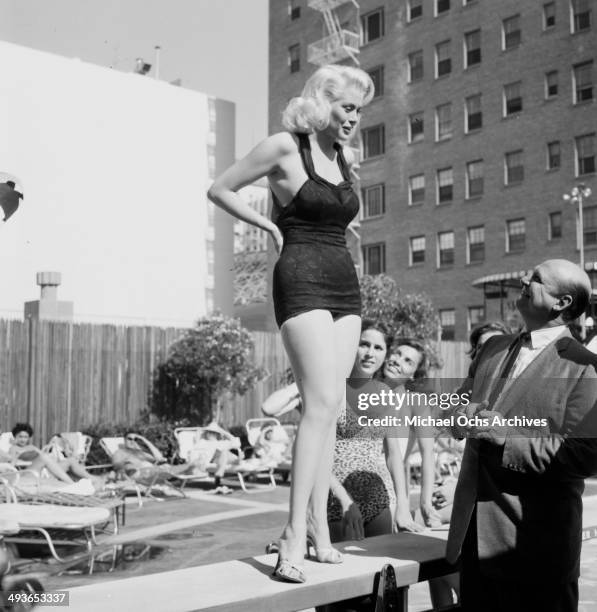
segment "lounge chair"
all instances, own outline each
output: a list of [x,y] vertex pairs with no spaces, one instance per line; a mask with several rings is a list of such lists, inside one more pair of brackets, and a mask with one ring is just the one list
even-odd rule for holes
[[[60,562],[65,562],[64,558],[59,555],[56,549],[56,545],[85,545],[90,556],[89,573],[93,573],[93,547],[97,544],[95,528],[110,522],[110,511],[105,508],[81,507],[69,507],[46,504],[31,505],[17,502],[0,504],[0,522],[17,522],[20,528],[19,535],[5,537],[8,542],[29,544],[39,542],[39,539],[28,536],[26,532],[33,532],[41,534],[48,545],[52,557]],[[80,534],[85,539],[66,539],[60,538],[60,533],[65,531],[72,535]]]
[[[166,487],[170,487],[182,497],[186,497],[183,489],[187,482],[205,480],[206,475],[190,474],[175,474],[166,469],[160,469],[160,465],[170,465],[157,447],[144,437],[138,434],[128,434],[133,436],[139,449],[149,453],[155,460],[155,465],[138,471],[138,476],[134,479],[128,479],[129,483],[133,481],[138,485],[143,485],[142,495],[149,497],[162,500],[156,496],[155,492]],[[124,443],[124,437],[105,437],[100,439],[100,444],[111,460],[117,451]],[[127,486],[126,479],[123,486]]]
[[109,532],[116,535],[119,530],[119,525],[125,525],[125,507],[123,495],[119,495],[117,491],[92,492],[83,494],[75,493],[73,487],[52,479],[43,479],[41,486],[22,475],[25,471],[17,470],[13,466],[0,464],[0,496],[4,497],[5,502],[32,504],[47,504],[58,506],[103,508],[109,511],[111,518],[109,522],[112,526]]
[[268,462],[274,467],[278,468],[283,461],[287,461],[289,451],[291,455],[291,439],[285,427],[274,417],[252,418],[246,422],[247,438],[252,448],[252,453],[256,456],[260,457],[264,462]]
[[186,461],[199,460],[205,467],[208,473],[212,474],[216,472],[218,467],[214,461],[214,457],[217,451],[225,451],[229,450],[238,452],[238,462],[227,466],[223,477],[237,477],[242,490],[248,492],[263,489],[261,485],[248,486],[246,477],[256,477],[263,476],[269,478],[270,484],[265,488],[274,488],[276,484],[272,465],[266,464],[257,457],[245,459],[244,454],[240,449],[240,439],[213,423],[205,427],[187,427],[175,429],[174,433],[179,446],[178,455]]

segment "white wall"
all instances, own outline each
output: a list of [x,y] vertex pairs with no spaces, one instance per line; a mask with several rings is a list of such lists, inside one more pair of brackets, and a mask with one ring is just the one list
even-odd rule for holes
[[34,285],[36,271],[60,270],[63,281],[57,299],[74,301],[75,319],[127,324],[186,325],[205,313],[205,257],[208,111],[207,96],[135,74],[124,73],[0,42],[0,172],[12,173],[20,179],[25,196],[20,208],[0,230],[0,317],[22,312],[24,300],[38,299],[40,289]]

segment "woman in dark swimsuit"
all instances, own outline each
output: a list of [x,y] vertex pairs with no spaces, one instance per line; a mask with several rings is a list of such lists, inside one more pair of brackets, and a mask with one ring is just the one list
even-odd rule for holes
[[[327,500],[330,483],[337,413],[344,402],[345,382],[352,368],[360,334],[360,296],[358,280],[345,241],[345,230],[359,208],[358,197],[351,187],[349,173],[352,158],[343,147],[356,134],[361,108],[372,99],[374,88],[370,77],[360,69],[332,64],[318,69],[307,82],[301,96],[291,100],[283,115],[284,132],[268,137],[215,181],[207,195],[213,202],[237,217],[269,232],[280,255],[274,271],[273,288],[276,317],[301,395],[303,409],[294,447],[289,518],[280,540],[279,557],[274,573],[278,578],[293,582],[305,582],[304,559],[307,532],[313,541],[318,562],[341,563],[342,555],[331,546],[327,518]],[[237,189],[267,175],[274,197],[275,223],[252,209],[237,194]]]

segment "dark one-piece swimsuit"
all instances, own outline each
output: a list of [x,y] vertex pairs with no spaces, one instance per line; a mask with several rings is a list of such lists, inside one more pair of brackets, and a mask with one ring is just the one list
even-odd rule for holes
[[273,272],[273,296],[276,320],[279,327],[290,318],[313,309],[323,309],[329,311],[334,319],[352,314],[361,316],[361,305],[359,283],[352,258],[347,248],[345,234],[347,227],[359,210],[359,200],[353,189],[347,164],[343,155],[341,146],[335,143],[338,163],[344,180],[337,186],[315,173],[308,134],[297,134],[300,154],[308,178],[288,205],[283,208],[273,195],[275,221],[284,238],[284,245]]

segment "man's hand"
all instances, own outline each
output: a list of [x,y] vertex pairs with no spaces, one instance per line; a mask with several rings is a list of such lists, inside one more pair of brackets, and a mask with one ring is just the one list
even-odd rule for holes
[[344,511],[342,522],[342,529],[345,539],[349,540],[354,539],[359,540],[364,538],[364,525],[361,513],[356,503],[352,502]]
[[487,441],[497,446],[502,446],[505,444],[506,436],[506,427],[498,424],[498,422],[502,420],[503,416],[499,412],[488,410],[481,410],[474,415],[479,419],[482,419],[487,422],[487,425],[476,425],[471,428],[471,435],[476,438]]
[[469,424],[473,419],[475,415],[484,410],[488,406],[488,402],[485,400],[479,403],[469,403],[464,410],[456,413],[456,420],[453,428],[460,438],[470,437],[472,434],[473,426]]

